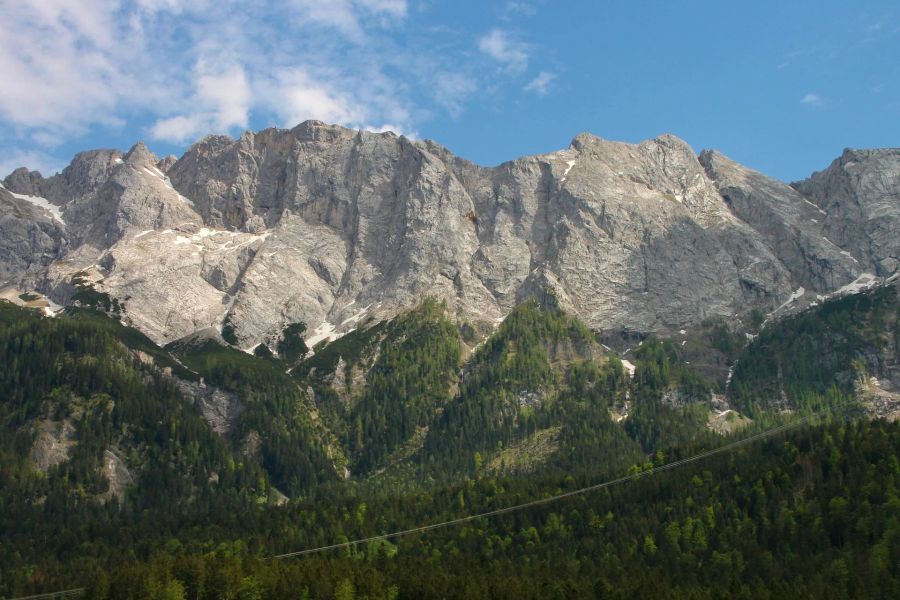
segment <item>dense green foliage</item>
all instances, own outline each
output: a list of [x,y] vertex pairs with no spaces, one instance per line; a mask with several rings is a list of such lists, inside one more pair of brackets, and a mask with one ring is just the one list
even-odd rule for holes
[[[383,333],[388,323],[381,322],[374,324],[368,323],[332,342],[320,346],[313,355],[308,356],[291,370],[291,374],[297,382],[312,389],[320,415],[329,428],[342,440],[345,451],[349,450],[349,435],[350,427],[349,412],[352,405],[349,396],[353,395],[346,385],[342,387],[334,384],[335,378],[342,378],[348,381],[352,380],[354,367],[361,372],[369,370],[373,364],[379,346],[385,339]],[[343,360],[343,368],[338,368]]]
[[[363,537],[513,505],[677,460],[728,441],[708,428],[710,394],[716,389],[681,360],[677,345],[648,338],[635,350],[633,379],[587,328],[552,305],[525,302],[464,360],[468,335],[447,316],[445,307],[431,300],[388,323],[366,324],[300,360],[300,351],[248,354],[206,338],[161,347],[102,313],[80,308],[50,320],[33,311],[0,305],[0,597],[87,584],[91,598],[355,598],[486,597],[896,597],[900,591],[900,424],[844,420],[846,410],[833,411],[831,424],[801,430],[603,491],[450,528],[292,560],[265,560],[273,554]],[[884,348],[897,352],[897,292],[890,288],[836,301],[769,327],[739,355],[734,336],[724,329],[713,339],[722,354],[737,359],[731,390],[740,407],[757,417],[750,431],[788,417],[767,411],[782,392],[795,410],[843,407],[859,371],[877,375]],[[225,437],[215,434],[170,373],[200,389],[215,388],[237,401],[233,427]],[[35,468],[35,440],[67,430],[68,458],[43,471]],[[120,501],[111,496],[104,468],[107,452],[115,452],[135,478]],[[291,497],[282,507],[278,490]],[[346,465],[353,478],[341,480]]]
[[129,350],[138,351],[149,357],[155,366],[162,369],[170,369],[174,375],[182,379],[192,381],[196,380],[200,377],[196,372],[187,368],[168,352],[158,346],[142,332],[134,328],[125,326],[117,319],[95,310],[70,307],[65,310],[64,315],[67,319],[76,320],[83,323],[91,329],[97,329],[106,332],[122,343]]
[[[483,475],[486,469],[510,472],[533,470],[536,461],[544,473],[614,473],[641,461],[642,456],[689,443],[710,443],[713,437],[706,431],[706,407],[680,409],[664,404],[662,395],[665,390],[704,401],[712,387],[682,365],[669,342],[649,341],[636,353],[636,375],[631,382],[619,359],[604,352],[592,332],[554,306],[541,306],[534,300],[516,306],[497,331],[476,351],[466,368],[457,398],[431,427],[419,459],[427,477],[449,482],[461,473],[471,476]],[[623,426],[610,418],[611,408],[630,414]]]
[[[0,566],[38,559],[49,548],[35,541],[52,540],[55,556],[66,556],[89,522],[113,524],[116,520],[147,511],[172,518],[182,514],[207,510],[213,496],[227,495],[236,506],[251,500],[260,474],[233,464],[224,444],[184,400],[172,381],[127,349],[126,341],[141,340],[138,333],[100,318],[86,318],[82,314],[54,319],[39,318],[38,313],[0,303],[0,516],[3,542],[0,546]],[[129,469],[142,474],[120,502],[108,499],[108,479],[103,475],[104,453],[112,450]],[[61,431],[59,444],[70,446],[68,459],[51,465],[45,472],[34,469],[30,451],[37,436]],[[210,478],[219,481],[211,487]]]
[[289,325],[285,328],[276,348],[280,358],[287,363],[293,365],[305,356],[309,350],[302,336],[308,327],[303,323],[295,323]]
[[754,416],[770,407],[815,410],[843,401],[852,390],[854,381],[863,373],[880,375],[881,365],[874,359],[885,346],[893,344],[895,353],[900,351],[900,307],[896,286],[887,286],[829,301],[819,307],[773,324],[762,331],[741,356],[735,368],[731,384],[731,397],[739,409]]
[[677,390],[695,399],[707,396],[711,391],[711,386],[679,359],[674,345],[668,340],[650,340],[635,350],[636,366],[634,378],[639,400],[651,400],[667,392]]
[[338,479],[334,464],[328,457],[326,434],[315,426],[312,416],[314,412],[310,400],[294,379],[284,372],[283,364],[270,358],[252,356],[210,340],[171,344],[168,349],[187,366],[203,376],[206,382],[237,395],[242,400],[242,407],[236,428],[232,435],[233,440],[243,441],[252,434],[260,440],[260,460],[276,488],[290,496],[306,494],[318,483]]
[[429,298],[418,308],[394,320],[385,332],[391,342],[383,344],[378,357],[368,375],[365,388],[361,396],[350,411],[350,449],[354,457],[353,472],[365,473],[381,463],[391,453],[434,419],[437,410],[450,401],[450,384],[456,376],[461,350],[456,327],[444,317],[445,307]]
[[[66,582],[88,584],[91,598],[306,598],[516,598],[625,597],[698,598],[743,597],[892,598],[900,590],[900,425],[881,422],[854,422],[811,428],[710,458],[702,463],[553,504],[433,532],[295,559],[262,560],[271,554],[446,519],[573,488],[581,481],[544,479],[484,480],[456,485],[438,494],[409,495],[401,501],[388,495],[361,499],[334,497],[275,511],[249,511],[233,524],[231,534],[245,541],[216,544],[216,534],[182,532],[181,541],[172,540],[140,560],[112,559],[108,573],[89,562]],[[10,590],[36,590],[13,571],[6,580]],[[211,541],[204,552],[197,538]]]

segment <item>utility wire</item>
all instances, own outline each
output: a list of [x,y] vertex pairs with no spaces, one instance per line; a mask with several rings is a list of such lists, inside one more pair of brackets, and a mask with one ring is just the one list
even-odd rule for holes
[[80,594],[84,592],[86,588],[74,588],[72,589],[66,590],[19,597],[12,599],[13,600],[35,600],[59,598],[63,598]]
[[[713,456],[798,427],[819,415],[807,415],[790,423],[777,426],[770,429],[692,456],[615,479],[595,484],[571,491],[510,506],[441,522],[369,537],[271,556],[269,560],[297,557],[332,550],[346,548],[375,541],[385,540],[463,524],[474,520],[506,514],[584,494],[601,489],[610,487],[672,469]],[[849,402],[846,401],[832,407],[832,411]]]
[[[625,476],[562,493],[502,508],[409,529],[339,543],[271,556],[268,560],[284,559],[350,547],[375,541],[386,540],[458,525],[479,519],[492,517],[519,511],[610,487],[696,462],[717,454],[721,454],[752,443],[796,428],[819,415],[814,414],[801,417],[793,421],[692,456]],[[75,588],[67,590],[14,598],[10,600],[36,600],[68,597],[83,593],[86,588]],[[831,407],[835,410],[850,402],[848,400]]]

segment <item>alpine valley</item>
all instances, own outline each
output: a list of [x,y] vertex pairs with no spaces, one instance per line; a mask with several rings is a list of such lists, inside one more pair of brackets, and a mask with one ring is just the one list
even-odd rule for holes
[[[485,168],[458,158],[436,143],[307,121],[293,128],[203,138],[179,158],[154,156],[145,146],[84,152],[51,178],[21,167],[1,182],[0,206],[0,599],[65,589],[87,598],[200,598],[900,597],[900,149],[849,150],[807,180],[786,184],[667,134],[633,146],[580,133],[566,149]],[[452,526],[384,538],[381,534],[451,521]],[[490,517],[468,517],[542,499],[549,501]],[[280,555],[363,539],[296,558]],[[583,488],[629,475],[628,481],[582,493]]]

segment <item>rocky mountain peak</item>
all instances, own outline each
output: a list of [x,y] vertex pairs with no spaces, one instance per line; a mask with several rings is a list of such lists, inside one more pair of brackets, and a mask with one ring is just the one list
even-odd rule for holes
[[581,151],[603,141],[603,139],[589,132],[581,132],[574,137],[570,143],[570,148],[571,148],[577,151]]
[[170,154],[159,161],[155,166],[165,174],[177,161],[177,157]]
[[305,142],[313,142],[332,143],[338,141],[351,139],[356,136],[359,132],[340,126],[327,124],[323,122],[315,120],[307,120],[293,128],[291,132],[298,141]]
[[847,149],[824,170],[813,174],[810,178],[792,184],[793,188],[817,206],[824,216],[824,233],[828,239],[844,248],[854,256],[860,258],[865,269],[880,276],[890,276],[900,268],[900,239],[897,214],[900,203],[900,148],[879,149]]
[[123,159],[125,163],[136,167],[155,167],[159,161],[158,157],[149,150],[143,141],[139,141],[124,155]]
[[[15,173],[16,189],[35,189],[52,202],[64,203],[68,243],[47,270],[43,288],[54,289],[86,264],[104,264],[104,292],[128,302],[128,318],[160,343],[202,329],[228,327],[243,348],[276,341],[287,324],[304,322],[312,343],[347,332],[366,318],[388,318],[430,296],[446,300],[460,320],[491,325],[525,298],[552,290],[557,302],[595,328],[661,333],[676,331],[708,319],[725,319],[739,326],[754,309],[767,313],[799,295],[834,291],[868,272],[889,273],[896,255],[897,189],[889,154],[861,155],[853,179],[841,179],[848,169],[828,168],[834,181],[822,188],[820,175],[791,187],[708,150],[697,156],[686,142],[668,134],[637,144],[609,141],[588,133],[579,134],[565,150],[512,160],[490,169],[457,157],[439,144],[307,121],[292,129],[267,129],[233,138],[207,135],[178,159],[158,159],[139,143],[122,159],[117,151],[82,152],[61,174],[45,180],[26,171]],[[830,203],[881,208],[856,209],[852,220]],[[45,264],[29,260],[17,249],[20,264]],[[847,202],[843,199],[854,188],[859,199]]]
[[37,171],[31,171],[25,167],[18,167],[3,180],[4,187],[16,193],[32,196],[36,196],[40,195],[40,184],[43,180],[42,175]]

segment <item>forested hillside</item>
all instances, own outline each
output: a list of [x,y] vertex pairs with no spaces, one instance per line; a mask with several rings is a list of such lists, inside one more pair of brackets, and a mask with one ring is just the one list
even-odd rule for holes
[[772,410],[821,410],[854,395],[858,384],[873,376],[900,390],[900,302],[898,298],[898,285],[894,284],[831,300],[818,307],[766,327],[749,345],[736,362],[730,387],[730,396],[737,408],[755,417]]
[[[389,495],[359,497],[332,495],[280,509],[245,510],[237,520],[217,512],[203,518],[209,524],[167,531],[165,520],[156,528],[120,525],[134,536],[105,542],[74,532],[65,549],[53,548],[67,563],[31,556],[30,567],[4,571],[6,590],[22,591],[87,584],[87,598],[496,598],[644,597],[683,598],[747,597],[891,598],[900,593],[897,565],[900,560],[900,427],[895,423],[860,421],[810,428],[625,485],[500,517],[476,520],[463,526],[302,557],[271,560],[271,555],[456,517],[574,488],[582,481],[566,478],[483,479],[449,487],[436,494],[409,495],[401,501]],[[109,552],[115,547],[127,548],[123,554]]]
[[[55,318],[7,304],[0,305],[0,597],[88,585],[88,597],[133,598],[304,597],[458,597],[611,595],[734,596],[780,595],[890,597],[898,592],[900,428],[870,416],[896,412],[898,303],[895,285],[837,299],[768,326],[736,356],[728,385],[698,376],[671,340],[645,339],[631,355],[633,374],[594,332],[561,311],[551,297],[523,302],[485,339],[433,299],[389,322],[369,323],[305,356],[290,343],[248,355],[210,332],[161,348],[113,318],[88,309],[71,309]],[[264,561],[272,554],[339,542],[507,506],[656,467],[798,418],[815,415],[830,421],[604,491],[454,528],[286,561]]]

